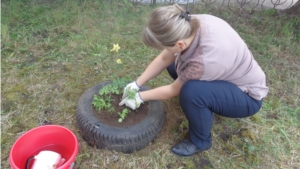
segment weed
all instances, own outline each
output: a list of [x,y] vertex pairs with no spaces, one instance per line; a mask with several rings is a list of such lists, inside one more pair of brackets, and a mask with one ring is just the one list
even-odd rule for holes
[[188,122],[189,121],[186,120],[182,121],[179,125],[179,129],[182,133],[183,132],[188,129]]

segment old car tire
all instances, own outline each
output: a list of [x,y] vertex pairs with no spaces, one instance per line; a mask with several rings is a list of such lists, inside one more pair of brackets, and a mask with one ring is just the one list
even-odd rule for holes
[[[149,101],[149,105],[148,114],[144,120],[137,124],[123,128],[121,127],[110,126],[104,123],[97,119],[93,113],[92,108],[92,103],[94,95],[98,93],[100,89],[106,85],[111,84],[111,81],[107,81],[96,85],[85,91],[79,99],[76,111],[76,118],[78,127],[83,137],[89,144],[98,148],[105,148],[126,153],[130,153],[134,151],[138,150],[146,146],[150,142],[154,140],[154,139],[161,129],[163,125],[165,117],[165,113],[163,107],[162,101]],[[149,88],[143,85],[140,90],[142,91],[149,90]]]

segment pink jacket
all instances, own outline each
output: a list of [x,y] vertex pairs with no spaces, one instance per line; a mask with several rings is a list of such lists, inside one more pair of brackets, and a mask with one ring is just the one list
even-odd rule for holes
[[220,18],[210,15],[203,14],[201,15],[192,15],[200,20],[200,26],[192,43],[188,49],[181,53],[177,53],[176,60],[176,71],[181,82],[184,83],[189,80],[203,80],[205,81],[222,80],[230,82],[234,84],[244,92],[249,94],[253,99],[260,100],[266,96],[269,90],[266,84],[266,79],[265,74],[254,58],[252,54],[243,40],[229,24]]

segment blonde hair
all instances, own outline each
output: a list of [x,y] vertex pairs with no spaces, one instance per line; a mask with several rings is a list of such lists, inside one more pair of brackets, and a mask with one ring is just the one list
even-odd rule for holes
[[142,35],[142,39],[145,45],[158,49],[164,49],[164,47],[171,47],[175,45],[178,40],[189,38],[193,33],[199,27],[199,23],[198,19],[192,16],[189,22],[184,18],[180,17],[181,13],[186,11],[181,7],[177,4],[170,6],[165,6],[154,9],[150,15],[149,21],[143,31]]

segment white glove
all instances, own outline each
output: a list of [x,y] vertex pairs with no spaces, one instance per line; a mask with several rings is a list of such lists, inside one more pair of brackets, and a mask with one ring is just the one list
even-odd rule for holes
[[139,93],[140,92],[136,93],[135,98],[133,99],[127,97],[120,102],[119,105],[120,106],[124,105],[124,104],[128,107],[134,110],[138,108],[140,105],[140,104],[144,102],[141,98]]
[[122,100],[126,98],[128,95],[128,90],[133,91],[134,90],[139,91],[140,88],[137,84],[135,80],[134,82],[127,84],[127,85],[124,89],[123,93]]

